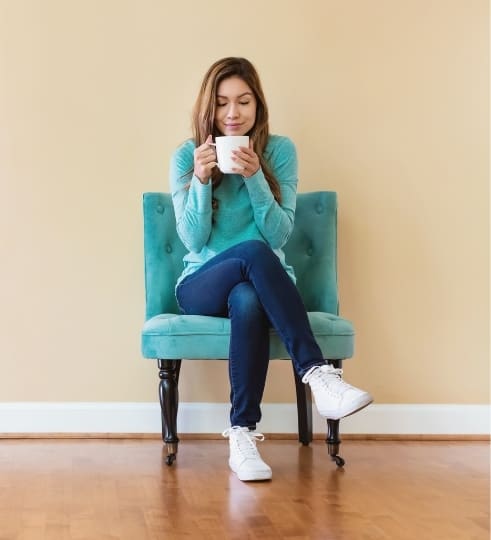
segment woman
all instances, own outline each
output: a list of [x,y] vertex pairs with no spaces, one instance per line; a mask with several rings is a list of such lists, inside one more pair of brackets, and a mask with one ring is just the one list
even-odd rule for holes
[[[227,317],[231,320],[229,371],[231,390],[230,427],[224,433],[230,444],[230,467],[242,481],[263,480],[272,478],[271,468],[260,458],[255,442],[265,438],[254,430],[261,417],[260,407],[269,360],[269,327],[274,327],[288,350],[296,370],[311,387],[318,410],[324,417],[336,419],[349,415],[368,405],[373,400],[369,394],[345,383],[341,378],[341,372],[326,363],[312,333],[305,308],[296,287],[293,269],[286,262],[282,248],[293,230],[297,185],[297,160],[295,147],[288,138],[269,134],[268,111],[258,75],[252,64],[244,58],[224,58],[213,64],[204,77],[193,113],[193,138],[180,146],[173,155],[170,176],[178,233],[189,252],[184,258],[184,270],[176,285],[176,298],[183,313]],[[250,145],[234,152],[235,174],[223,174],[218,170],[213,138],[221,135],[249,135]]]

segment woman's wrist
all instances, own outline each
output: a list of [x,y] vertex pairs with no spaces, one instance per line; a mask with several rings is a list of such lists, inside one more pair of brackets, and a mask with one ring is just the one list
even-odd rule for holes
[[257,175],[262,170],[260,166],[254,173],[250,174],[247,176],[242,175],[242,178],[246,181],[252,178]]
[[209,183],[210,177],[208,177],[204,180],[199,176],[195,174],[196,177],[201,184],[206,185]]

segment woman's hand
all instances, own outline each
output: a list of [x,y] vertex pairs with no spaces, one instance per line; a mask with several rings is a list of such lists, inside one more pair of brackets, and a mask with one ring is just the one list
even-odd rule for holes
[[208,184],[213,168],[217,165],[215,148],[209,143],[212,143],[212,136],[209,135],[204,143],[194,150],[194,174],[202,184]]
[[254,152],[252,139],[249,139],[249,148],[241,147],[237,150],[233,151],[233,161],[237,163],[237,167],[233,168],[234,171],[240,174],[245,178],[248,178],[254,175],[260,168],[260,164],[258,155]]

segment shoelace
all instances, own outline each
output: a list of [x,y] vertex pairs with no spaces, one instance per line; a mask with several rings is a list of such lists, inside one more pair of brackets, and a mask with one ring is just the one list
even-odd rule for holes
[[251,458],[253,459],[259,457],[259,454],[256,445],[257,441],[263,442],[265,438],[262,433],[252,432],[244,428],[234,426],[227,429],[222,433],[222,437],[229,438],[233,436],[239,451],[246,458]]
[[302,381],[305,383],[309,382],[313,379],[317,383],[326,388],[327,388],[334,382],[336,386],[336,393],[341,394],[353,387],[342,379],[343,370],[340,368],[335,368],[331,365],[323,365],[321,366],[314,366],[303,376]]

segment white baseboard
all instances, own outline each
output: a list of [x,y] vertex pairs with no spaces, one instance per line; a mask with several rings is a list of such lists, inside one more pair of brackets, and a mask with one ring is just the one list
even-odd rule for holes
[[[158,403],[96,403],[68,402],[64,403],[32,402],[5,403],[0,403],[0,434],[79,433],[159,433],[161,429],[160,418],[160,407]],[[345,434],[414,435],[490,435],[490,406],[485,404],[466,405],[452,404],[373,404],[359,413],[341,420],[341,432]],[[219,433],[228,426],[229,405],[221,403],[180,403],[178,417],[178,433]],[[272,404],[264,403],[262,409],[264,417],[257,428],[266,433],[297,433],[296,404]],[[325,420],[318,415],[314,407],[314,433],[323,434],[326,429]]]

